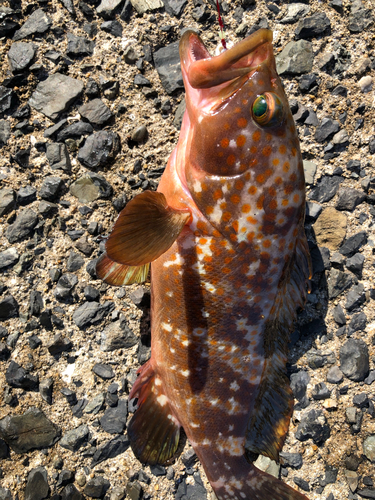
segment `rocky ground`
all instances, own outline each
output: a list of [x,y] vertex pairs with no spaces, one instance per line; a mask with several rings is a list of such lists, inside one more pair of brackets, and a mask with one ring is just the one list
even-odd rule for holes
[[[0,322],[0,467],[0,499],[61,499],[102,498],[114,500],[125,498],[204,500],[215,497],[189,444],[182,442],[179,456],[166,466],[142,467],[131,452],[126,433],[127,418],[135,410],[128,396],[138,367],[150,356],[149,313],[149,289],[147,285],[116,289],[100,282],[95,276],[95,262],[120,209],[140,191],[155,188],[176,142],[185,102],[178,62],[178,40],[184,27],[196,28],[212,53],[218,45],[218,20],[214,6],[201,0],[0,0],[0,218]],[[374,281],[375,155],[375,26],[372,0],[289,3],[258,0],[236,0],[222,3],[228,43],[234,43],[260,27],[272,28],[279,72],[283,79],[301,139],[308,197],[306,227],[314,268],[312,291],[292,338],[289,369],[295,399],[295,409],[280,464],[260,463],[311,499],[337,500],[375,498],[375,285]]]

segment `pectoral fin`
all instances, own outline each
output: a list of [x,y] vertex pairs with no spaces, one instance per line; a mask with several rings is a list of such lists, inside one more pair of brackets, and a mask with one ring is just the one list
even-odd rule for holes
[[118,263],[130,266],[141,266],[151,262],[167,251],[177,238],[191,216],[190,209],[176,209],[169,207],[163,194],[158,192],[146,191],[130,201],[120,214],[106,244],[106,250],[109,258]]
[[150,263],[140,266],[130,266],[117,263],[110,259],[107,254],[103,254],[96,263],[96,272],[99,278],[111,285],[118,286],[130,285],[136,283],[143,283],[147,278],[149,271]]

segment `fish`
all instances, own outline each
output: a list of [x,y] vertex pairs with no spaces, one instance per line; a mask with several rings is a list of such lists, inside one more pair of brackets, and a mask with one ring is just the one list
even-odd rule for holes
[[286,437],[293,408],[293,397],[286,369],[289,336],[296,319],[296,311],[305,305],[311,274],[311,263],[304,228],[305,204],[305,181],[297,131],[280,78],[277,73],[270,30],[261,29],[218,55],[211,56],[198,34],[190,30],[184,33],[180,41],[181,68],[186,92],[186,109],[177,146],[171,154],[157,190],[143,192],[131,200],[120,214],[106,243],[106,251],[97,263],[97,275],[114,286],[145,281],[151,264],[151,357],[139,370],[128,398],[137,398],[137,409],[128,425],[128,434],[134,454],[143,464],[165,463],[176,455],[182,428],[192,445],[219,500],[307,500],[306,496],[256,467],[253,462],[260,454],[277,461]]

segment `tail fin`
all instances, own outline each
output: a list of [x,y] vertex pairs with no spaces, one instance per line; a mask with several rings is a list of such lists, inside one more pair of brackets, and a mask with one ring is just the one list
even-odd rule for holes
[[[248,463],[244,457],[242,464],[236,464],[235,476],[229,477],[220,477],[218,481],[210,481],[218,500],[309,500],[306,496],[300,493],[278,479],[260,470],[253,465]],[[236,466],[240,465],[240,469]]]

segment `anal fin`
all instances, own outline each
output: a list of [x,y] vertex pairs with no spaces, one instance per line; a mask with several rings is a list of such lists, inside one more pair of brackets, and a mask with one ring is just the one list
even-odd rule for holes
[[301,233],[297,239],[294,255],[283,271],[277,296],[264,330],[264,339],[265,363],[254,407],[249,419],[246,436],[246,450],[252,453],[265,455],[276,461],[284,443],[293,409],[294,402],[289,380],[286,373],[286,364],[290,332],[297,317],[296,308],[304,305],[306,298],[306,287],[311,274],[311,262],[307,242],[302,228]]
[[174,455],[177,449],[180,435],[180,425],[172,411],[168,399],[162,390],[161,381],[153,371],[150,364],[148,363],[140,369],[140,374],[131,391],[129,398],[138,397],[138,407],[128,426],[128,434],[133,452],[137,459],[143,463],[151,465],[160,464],[164,463]]

